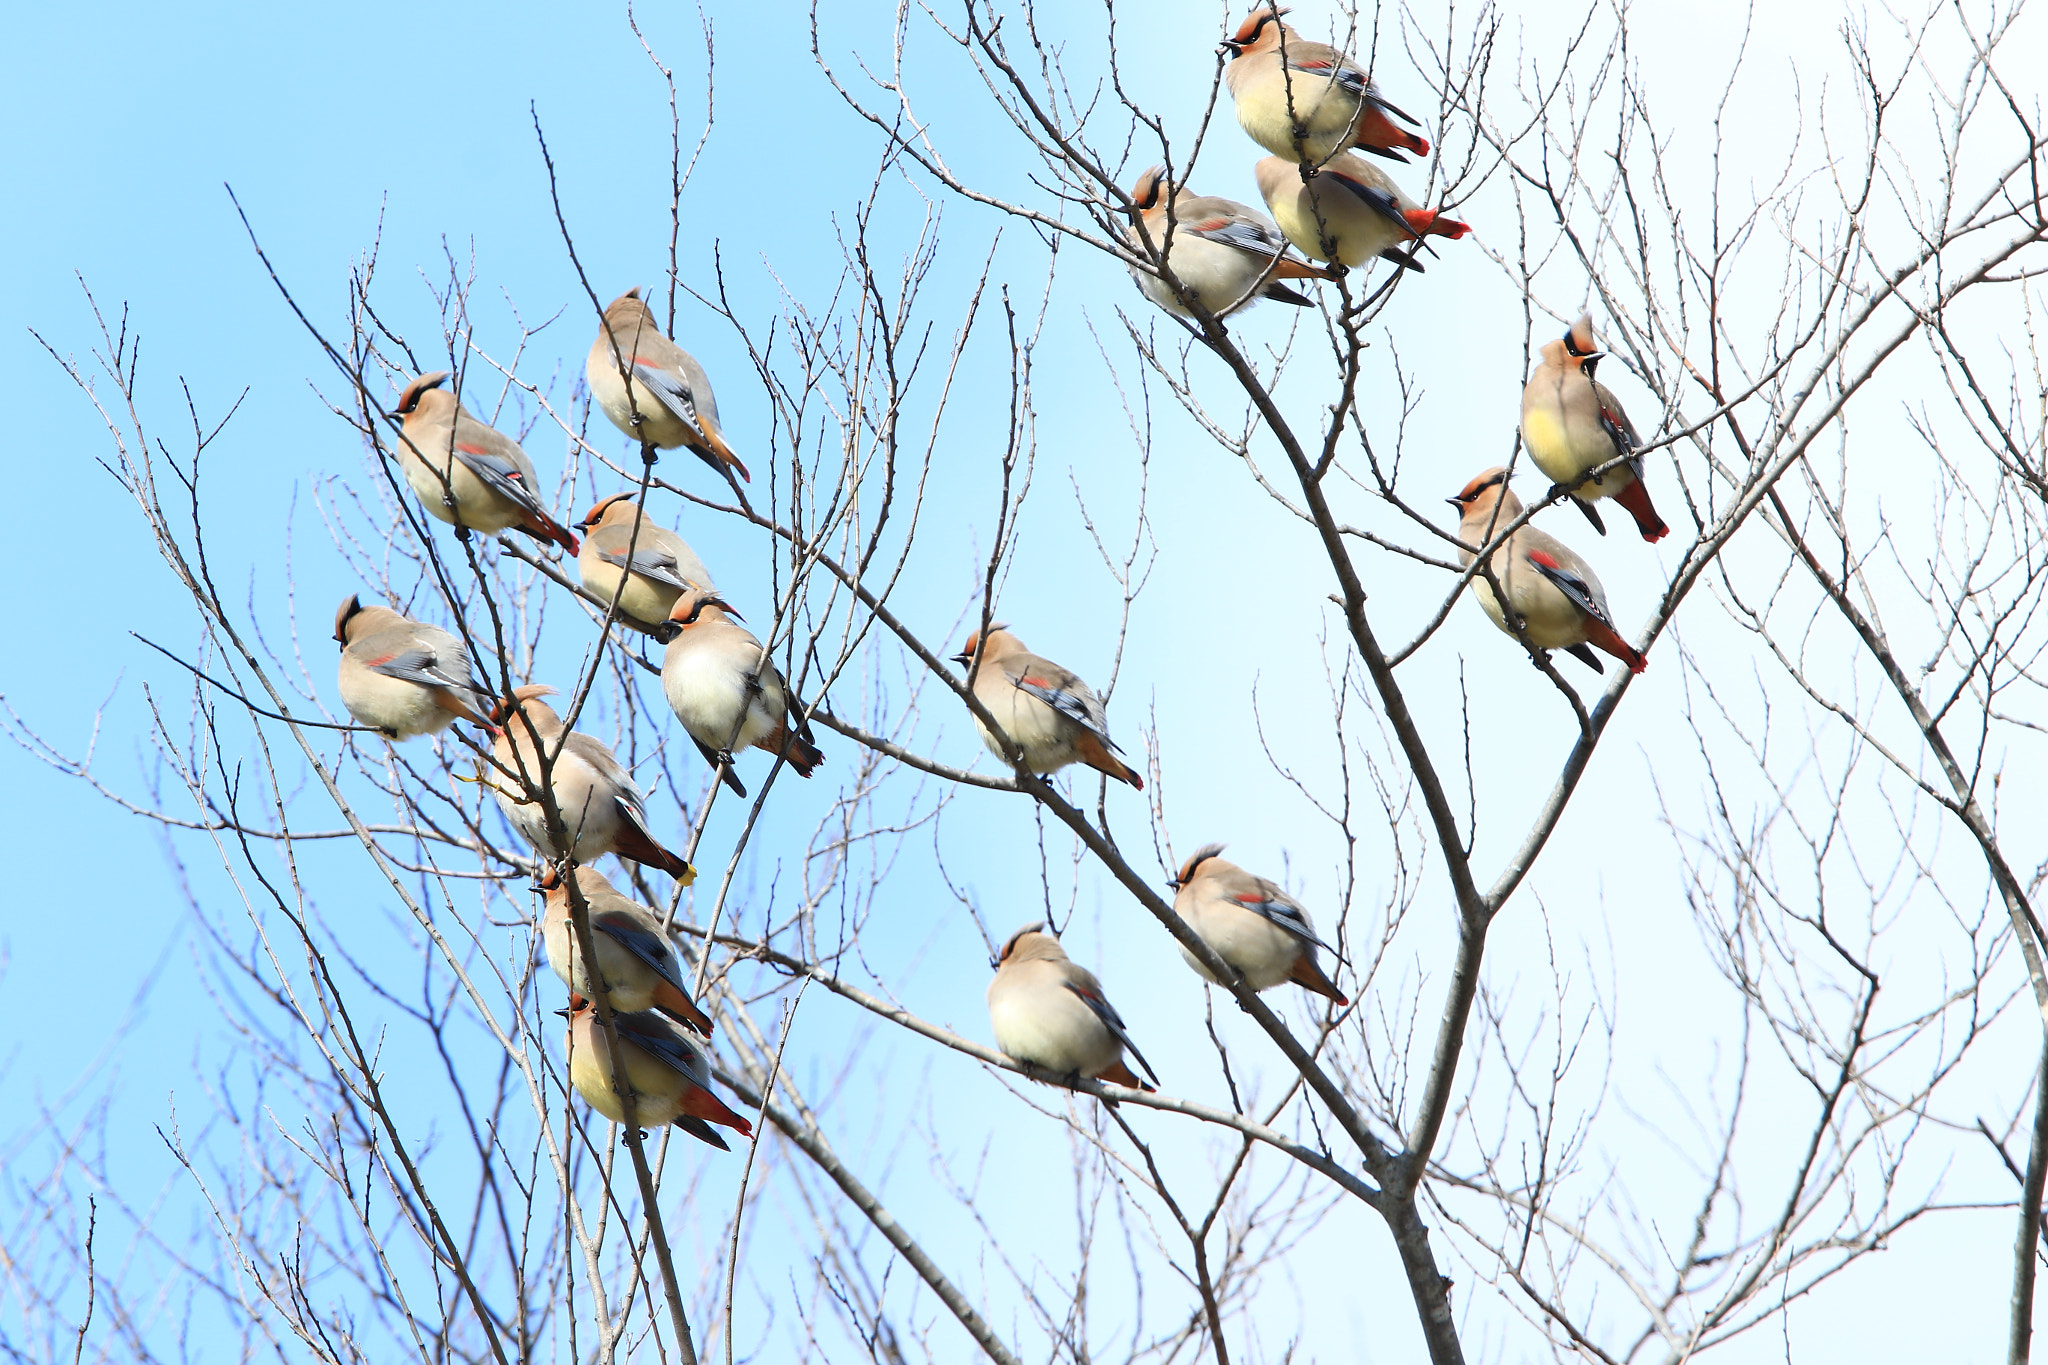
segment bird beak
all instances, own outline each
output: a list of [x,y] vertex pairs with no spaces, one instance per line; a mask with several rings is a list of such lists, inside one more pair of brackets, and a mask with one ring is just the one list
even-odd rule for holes
[[1235,40],[1225,39],[1215,51],[1220,55],[1227,52],[1234,58],[1241,55],[1241,47]]
[[1463,499],[1456,496],[1444,499],[1446,503],[1455,507],[1463,508],[1464,504]]
[[951,661],[964,667],[970,665],[973,657],[971,653],[967,652],[952,656]]
[[1164,883],[1167,888],[1177,891],[1182,886],[1182,882],[1176,878],[1167,878]]
[[572,1012],[568,1007],[551,1012],[558,1017],[567,1018],[571,1016]]
[[991,970],[996,970],[1000,968],[1000,959],[995,956],[991,956],[988,963]]

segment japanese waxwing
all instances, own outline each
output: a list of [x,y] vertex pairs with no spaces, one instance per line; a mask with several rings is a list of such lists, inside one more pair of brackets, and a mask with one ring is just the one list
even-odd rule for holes
[[1289,11],[1266,2],[1254,7],[1233,36],[1218,49],[1232,54],[1224,74],[1241,126],[1261,147],[1294,163],[1321,163],[1345,148],[1356,147],[1405,163],[1404,150],[1427,156],[1431,145],[1425,137],[1397,128],[1390,115],[1418,128],[1420,123],[1385,100],[1365,70],[1335,48],[1307,40],[1279,17]]
[[[604,876],[589,866],[576,867],[573,882],[583,895],[599,971],[613,1012],[633,1013],[654,1009],[709,1036],[715,1030],[712,1021],[692,1000],[683,982],[680,959],[656,917],[646,908],[622,896]],[[572,926],[570,888],[555,864],[546,864],[539,882],[545,894],[543,942],[549,965],[574,995],[593,996],[598,992],[584,966]]]
[[576,537],[553,520],[540,503],[534,466],[517,443],[474,417],[444,386],[450,372],[437,372],[414,379],[403,391],[394,415],[403,419],[397,448],[402,474],[427,513],[461,529],[493,533],[516,527],[540,540],[556,543],[573,555],[579,547]]
[[[586,377],[593,397],[608,418],[632,439],[662,449],[685,447],[716,469],[730,469],[742,479],[751,479],[745,466],[724,441],[714,398],[706,374],[692,357],[662,334],[636,286],[612,302],[607,308],[586,363]],[[622,373],[622,368],[633,376],[630,385]]]
[[1278,157],[1262,158],[1254,167],[1255,180],[1279,227],[1299,250],[1317,259],[1359,266],[1381,256],[1409,270],[1423,269],[1415,254],[1427,236],[1459,238],[1471,231],[1469,225],[1420,207],[1375,166],[1352,154],[1342,152],[1304,184],[1297,165]]
[[[1286,254],[1287,242],[1271,221],[1244,204],[1220,198],[1194,195],[1165,179],[1163,166],[1146,169],[1131,190],[1135,221],[1126,236],[1141,257],[1156,259],[1164,253],[1167,266],[1210,314],[1221,318],[1263,297],[1306,307],[1312,300],[1278,282],[1284,279],[1328,277],[1328,271]],[[1132,274],[1144,296],[1176,317],[1195,317],[1163,277],[1132,266]]]
[[[1019,930],[1003,945],[987,995],[992,1027],[998,1047],[1005,1055],[1059,1076],[1093,1078],[1134,1089],[1153,1090],[1159,1079],[1127,1035],[1122,1019],[1105,998],[1098,978],[1069,959],[1058,941],[1040,922]],[[1123,1062],[1126,1049],[1154,1084],[1146,1085]]]
[[1580,317],[1561,339],[1543,344],[1540,361],[1524,389],[1521,408],[1521,433],[1532,460],[1560,488],[1570,488],[1574,501],[1603,536],[1606,532],[1593,501],[1612,497],[1631,514],[1644,541],[1655,542],[1671,531],[1655,510],[1642,483],[1642,460],[1637,456],[1593,480],[1578,482],[1592,469],[1621,457],[1631,457],[1642,441],[1615,396],[1595,379],[1595,368],[1605,353],[1597,350],[1589,313]]
[[[1077,761],[1143,791],[1142,777],[1114,756],[1117,746],[1108,738],[1105,708],[1084,682],[1065,668],[1030,653],[1005,625],[991,624],[985,639],[977,630],[953,661],[969,669],[974,695],[1023,754],[1023,767],[1036,774],[1049,774]],[[977,718],[977,728],[990,751],[1008,761],[1001,744]],[[978,646],[981,652],[978,668],[974,662]]]
[[[1525,525],[1493,553],[1489,562],[1530,642],[1542,649],[1564,649],[1599,673],[1604,670],[1589,645],[1622,660],[1633,674],[1645,671],[1647,659],[1618,635],[1613,625],[1602,587],[1589,566],[1573,551],[1532,525]],[[1461,509],[1460,562],[1470,566],[1480,548],[1523,513],[1523,505],[1506,483],[1506,470],[1497,466],[1475,477],[1459,495],[1446,500]],[[1512,635],[1499,601],[1481,575],[1470,579],[1472,593],[1495,624]]]
[[[685,885],[694,880],[694,870],[684,858],[662,847],[647,830],[644,795],[609,748],[583,732],[566,732],[558,713],[537,698],[554,693],[551,687],[532,685],[515,688],[513,696],[498,703],[491,718],[503,728],[492,752],[498,768],[489,777],[493,793],[511,825],[546,857],[590,862],[608,852],[665,871]],[[543,802],[527,793],[540,787],[546,762],[552,762],[550,786],[571,846],[558,848],[549,837]]]
[[712,587],[709,572],[682,537],[643,516],[631,493],[620,493],[596,503],[578,527],[586,533],[578,559],[579,579],[586,590],[608,605],[617,593],[620,615],[650,632],[667,617],[677,597],[686,587]]
[[395,741],[439,732],[459,717],[497,734],[486,714],[489,708],[462,641],[446,630],[413,620],[387,607],[363,607],[355,594],[342,602],[336,614],[334,638],[342,646],[338,681],[341,697],[352,717]]
[[[1342,1006],[1351,1003],[1318,966],[1317,947],[1336,952],[1317,937],[1305,908],[1270,880],[1254,876],[1220,857],[1223,844],[1210,844],[1196,851],[1181,868],[1172,884],[1176,889],[1175,912],[1224,961],[1239,972],[1253,991],[1264,991],[1289,980]],[[1204,980],[1218,980],[1183,946],[1182,957]]]
[[[659,1013],[614,1013],[612,1019],[619,1041],[619,1068],[634,1100],[633,1122],[643,1129],[670,1123],[722,1150],[731,1150],[725,1140],[709,1125],[718,1124],[752,1137],[752,1123],[724,1103],[710,1088],[711,1078],[703,1044],[696,1036]],[[570,1082],[587,1103],[616,1123],[627,1122],[624,1098],[614,1084],[613,1054],[592,1002],[579,994],[571,998],[567,1044]]]
[[[691,588],[679,596],[669,616],[655,631],[655,638],[667,643],[661,673],[664,695],[709,764],[717,771],[723,756],[751,747],[784,756],[799,776],[808,778],[823,759],[798,708],[793,708],[787,687],[755,637],[734,619],[738,614],[709,588]],[[724,765],[724,778],[742,798],[746,794],[727,761]]]

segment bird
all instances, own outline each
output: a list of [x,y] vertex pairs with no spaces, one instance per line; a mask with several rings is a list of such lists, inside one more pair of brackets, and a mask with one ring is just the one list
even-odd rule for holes
[[667,644],[661,671],[663,694],[706,760],[742,798],[747,792],[732,770],[729,756],[749,746],[784,756],[799,776],[808,778],[823,760],[799,706],[793,707],[789,690],[756,638],[737,622],[738,613],[709,588],[690,588],[679,595],[667,619],[655,630],[655,638]]
[[[1072,962],[1042,922],[1019,929],[1002,947],[987,994],[992,1028],[1000,1051],[1015,1060],[1063,1077],[1095,1079],[1150,1092],[1158,1083],[1157,1075],[1128,1037],[1123,1020],[1103,996],[1101,984],[1092,973]],[[1146,1085],[1122,1060],[1126,1050],[1154,1084]]]
[[[1182,866],[1171,884],[1176,891],[1175,912],[1222,960],[1238,971],[1252,990],[1262,992],[1289,980],[1344,1007],[1350,1002],[1318,965],[1316,948],[1336,952],[1318,938],[1305,908],[1273,882],[1253,875],[1220,857],[1224,844],[1214,842],[1197,850]],[[1204,980],[1219,980],[1184,946],[1182,957]]]
[[[1564,649],[1597,672],[1604,671],[1593,647],[1621,660],[1634,675],[1644,672],[1648,660],[1616,632],[1599,579],[1578,555],[1546,533],[1526,524],[1490,555],[1490,564],[1530,642],[1543,650]],[[1497,466],[1476,476],[1459,495],[1446,500],[1461,509],[1459,560],[1468,566],[1477,558],[1475,551],[1523,513],[1523,505],[1506,483],[1506,469]],[[1494,593],[1482,575],[1471,578],[1471,590],[1486,613],[1503,631],[1514,634]]]
[[[1287,242],[1271,221],[1244,204],[1221,198],[1195,195],[1166,179],[1163,166],[1153,166],[1141,174],[1131,191],[1133,224],[1126,236],[1140,255],[1155,261],[1164,256],[1165,264],[1208,313],[1222,318],[1262,298],[1308,307],[1312,300],[1279,282],[1286,279],[1327,278],[1329,271],[1286,254]],[[1162,276],[1132,265],[1131,272],[1145,298],[1178,317],[1196,316]]]
[[1277,224],[1294,246],[1314,258],[1359,267],[1380,256],[1406,269],[1423,270],[1415,254],[1427,236],[1459,239],[1471,231],[1468,224],[1422,208],[1373,165],[1348,152],[1339,154],[1304,183],[1298,165],[1278,157],[1263,158],[1254,166],[1254,175],[1263,197]]
[[[1031,653],[1006,626],[998,623],[970,635],[954,662],[970,669],[972,692],[1022,754],[1024,769],[1045,776],[1077,761],[1143,791],[1144,783],[1137,773],[1114,756],[1117,747],[1108,735],[1104,705],[1074,673]],[[1008,754],[978,717],[976,726],[989,750],[1008,762]]]
[[443,371],[419,376],[404,389],[394,414],[403,420],[397,452],[403,476],[429,515],[465,531],[495,533],[515,527],[542,541],[555,543],[572,555],[578,551],[577,537],[557,523],[539,501],[534,465],[517,443],[474,417],[444,386],[451,373]]
[[609,606],[616,593],[620,616],[650,633],[665,619],[679,594],[689,587],[713,587],[709,571],[681,537],[643,515],[631,493],[619,493],[595,503],[578,527],[586,533],[577,562],[581,583],[588,592]]
[[[598,968],[611,1010],[630,1014],[654,1009],[709,1036],[715,1029],[711,1020],[692,1000],[682,978],[679,956],[653,913],[622,895],[593,867],[578,866],[572,876],[584,899]],[[543,943],[549,965],[574,995],[595,996],[598,990],[585,969],[571,921],[569,882],[552,862],[544,867],[539,884],[544,892]]]
[[[1642,440],[1612,392],[1594,378],[1597,365],[1605,353],[1597,350],[1589,314],[1584,314],[1559,338],[1540,347],[1541,360],[1526,385],[1522,399],[1520,425],[1523,441],[1537,467],[1555,481],[1549,497],[1569,491],[1574,502],[1603,536],[1606,530],[1593,501],[1612,497],[1630,514],[1645,542],[1656,542],[1671,531],[1655,510],[1641,481],[1642,459],[1634,455]],[[1627,462],[1590,481],[1580,482],[1588,472],[1623,456]]]
[[1232,54],[1224,73],[1240,124],[1251,138],[1268,151],[1296,163],[1318,164],[1353,146],[1399,162],[1406,162],[1405,150],[1426,157],[1431,147],[1426,137],[1397,128],[1394,117],[1418,128],[1419,122],[1387,101],[1365,71],[1338,49],[1307,40],[1279,18],[1289,10],[1263,2],[1252,9],[1234,35],[1217,50]]
[[[723,1125],[751,1138],[754,1130],[750,1121],[732,1109],[710,1089],[711,1077],[703,1044],[692,1034],[661,1014],[650,1012],[614,1012],[611,1019],[619,1040],[618,1069],[634,1100],[633,1123],[643,1129],[671,1123],[714,1147],[730,1151],[729,1145],[710,1125]],[[572,995],[567,1042],[570,1082],[587,1103],[613,1121],[627,1122],[625,1099],[614,1084],[613,1053],[590,998]]]
[[342,601],[335,617],[334,639],[342,646],[337,684],[344,704],[355,720],[395,741],[443,731],[458,717],[498,734],[487,713],[490,708],[463,642],[452,633],[381,606],[364,607],[356,594]]
[[745,481],[751,478],[745,466],[725,442],[708,378],[695,359],[662,334],[636,286],[614,300],[606,309],[586,364],[586,378],[593,397],[606,416],[630,438],[660,450],[686,447],[715,469],[730,469]]
[[[583,732],[566,732],[558,713],[537,698],[554,693],[553,687],[526,684],[498,703],[491,718],[503,729],[494,747],[498,779],[490,784],[505,817],[524,838],[547,857],[589,862],[608,852],[667,872],[687,886],[696,872],[684,858],[662,847],[647,830],[644,795],[609,748]],[[549,838],[545,811],[535,792],[543,780],[543,759],[552,762],[550,787],[570,842],[562,849]]]

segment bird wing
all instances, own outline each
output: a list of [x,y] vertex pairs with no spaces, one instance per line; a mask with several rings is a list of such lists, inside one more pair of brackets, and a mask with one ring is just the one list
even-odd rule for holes
[[633,368],[634,377],[671,412],[686,423],[701,440],[704,436],[704,427],[698,413],[695,397],[688,383],[679,375],[635,357]]
[[[1632,423],[1610,391],[1596,380],[1590,380],[1598,407],[1598,420],[1613,442],[1618,455],[1634,456],[1641,440]],[[1630,458],[1628,468],[1640,478],[1642,474],[1641,458]]]
[[529,486],[527,472],[509,457],[482,446],[458,441],[453,447],[453,456],[491,490],[515,504],[544,517],[548,515]]
[[614,1012],[614,1024],[622,1038],[626,1038],[700,1088],[708,1088],[709,1075],[702,1051],[680,1028],[661,1016],[649,1013],[627,1014]]
[[1420,122],[1386,100],[1368,74],[1348,60],[1307,54],[1296,56],[1291,53],[1285,65],[1291,68],[1332,79],[1334,83],[1356,98],[1366,101],[1414,126],[1420,127]]
[[1525,551],[1525,557],[1532,566],[1590,617],[1612,628],[1601,589],[1584,578],[1563,567],[1557,559],[1547,552],[1539,549]]
[[1217,213],[1178,222],[1179,230],[1256,255],[1269,258],[1280,254],[1287,248],[1288,242],[1273,225],[1248,218]]
[[675,957],[666,939],[626,913],[614,909],[593,913],[589,919],[593,932],[603,932],[672,984],[687,993],[680,976]]
[[1305,942],[1334,953],[1334,949],[1316,935],[1304,907],[1283,892],[1263,884],[1259,890],[1228,897],[1232,902],[1260,916]]
[[635,547],[629,561],[627,555],[600,548],[597,553],[599,558],[605,562],[652,580],[686,590],[698,586],[682,574],[678,560],[672,552],[655,547],[640,545]]
[[1408,236],[1419,240],[1421,236],[1401,211],[1393,194],[1387,190],[1360,181],[1325,167],[1318,178],[1328,177],[1363,203],[1374,212],[1394,223]]
[[1014,686],[1046,703],[1058,712],[1093,732],[1111,748],[1121,752],[1108,736],[1106,713],[1101,702],[1077,677],[1043,660],[1029,659],[1014,667],[1006,665],[1005,672]]
[[416,645],[359,658],[363,666],[381,674],[426,686],[451,688],[466,691],[474,691],[474,683],[469,677],[453,673],[440,665],[440,652],[430,647]]
[[1100,1020],[1118,1042],[1139,1064],[1155,1085],[1160,1084],[1157,1075],[1129,1037],[1123,1020],[1102,994],[1098,986],[1091,981],[1068,979],[1062,985],[1081,999]]
[[617,805],[626,819],[652,839],[645,822],[645,796],[612,751],[592,737],[578,730],[567,735],[563,745],[563,752],[572,753],[589,765],[608,783],[615,788]]

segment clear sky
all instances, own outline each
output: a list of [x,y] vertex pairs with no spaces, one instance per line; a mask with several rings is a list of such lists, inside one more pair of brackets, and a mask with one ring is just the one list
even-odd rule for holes
[[[381,297],[395,326],[430,335],[445,252],[475,267],[478,326],[491,337],[564,309],[521,365],[535,379],[580,367],[590,321],[551,212],[532,120],[545,126],[581,258],[600,297],[662,281],[668,227],[666,98],[619,11],[499,2],[488,6],[43,6],[16,13],[0,96],[15,209],[0,225],[0,365],[16,416],[17,561],[41,570],[8,615],[17,643],[0,672],[12,713],[67,755],[93,748],[98,781],[147,802],[147,688],[181,715],[186,683],[129,632],[190,650],[191,609],[110,477],[100,421],[41,345],[82,358],[99,343],[79,280],[138,337],[150,423],[176,445],[184,380],[203,419],[243,406],[209,458],[205,493],[220,581],[240,583],[276,645],[295,611],[313,676],[331,690],[328,614],[354,585],[327,543],[315,502],[327,479],[364,477],[358,442],[322,405],[337,379],[253,256],[228,187],[308,312],[338,327],[349,271],[381,236]],[[200,1077],[232,1042],[192,964],[201,948],[180,888],[225,895],[206,841],[161,833],[17,748],[0,748],[4,813],[35,867],[4,926],[3,1144],[111,1096],[112,1156],[138,1201],[177,1180],[154,1129],[210,1103]],[[1110,708],[1126,747],[1156,731],[1167,763],[1166,824],[1179,855],[1214,837],[1314,900],[1337,876],[1337,844],[1270,768],[1245,717],[1256,686],[1283,763],[1327,776],[1314,731],[1329,572],[1296,524],[1257,499],[1239,467],[1191,435],[1156,388],[1149,530],[1159,555]],[[1644,1187],[1685,1162],[1651,1140],[1718,1070],[1733,1019],[1677,872],[1683,838],[1656,817],[1661,796],[1684,828],[1705,803],[1679,651],[1747,650],[1704,603],[1660,644],[1547,863],[1501,928],[1494,961],[1503,1000],[1552,987],[1507,965],[1561,955],[1573,1014],[1596,986],[1617,1002],[1616,1083],[1642,1111],[1638,1143],[1585,1154]],[[766,322],[782,289],[814,306],[841,270],[836,234],[873,176],[879,145],[811,66],[800,5],[720,3],[709,9],[718,39],[718,123],[684,204],[683,274],[702,287],[717,250],[739,312]],[[1131,539],[1137,480],[1129,425],[1101,372],[1104,349],[1134,374],[1115,309],[1152,322],[1119,266],[1063,253],[1038,374],[1038,487],[1001,609],[1034,648],[1091,676],[1105,667],[1116,602],[1074,513],[1076,489],[1116,543]],[[1990,1358],[2001,1351],[2012,1220],[2005,1210],[1930,1220],[1794,1316],[1789,1332],[1736,1346],[1725,1359]],[[1409,446],[1417,502],[1448,494],[1510,449],[1521,380],[1521,310],[1474,244],[1449,244],[1390,319],[1424,396]],[[964,1059],[882,1038],[875,1054],[921,1088],[880,1110],[843,1098],[844,1151],[893,1180],[905,1221],[945,1244],[960,1232],[957,1209],[903,1168],[899,1124],[1036,1174],[1066,1150],[1050,1119],[978,1120],[1013,1099]],[[1420,1359],[1405,1292],[1376,1219],[1344,1207],[1257,1309],[1274,1359],[1297,1312],[1308,1359]],[[1219,1094],[1200,1020],[1204,992],[1149,921],[1084,879],[1075,955],[1096,962],[1170,1089]],[[1505,688],[1479,707],[1480,781],[1536,794],[1568,742],[1568,718],[1547,700],[1518,710],[1529,670],[1476,611],[1460,606],[1414,693]],[[916,1007],[964,1033],[987,1038],[981,938],[920,865],[883,900],[875,945]],[[1036,830],[1016,799],[969,791],[945,817],[944,846],[997,936],[1042,913]],[[937,487],[929,577],[904,595],[936,642],[972,592],[992,460],[985,425],[963,417]],[[1696,130],[1733,44],[1718,5],[1639,10],[1635,53],[1687,132]],[[912,49],[919,109],[968,173],[1016,183],[1026,164],[974,81],[927,39]],[[946,204],[932,324],[949,337],[961,291],[1000,233],[997,274],[1024,300],[1044,285],[1044,249],[1030,234],[959,201]],[[1160,4],[1119,15],[1151,48],[1134,88],[1189,126],[1224,12]],[[766,409],[738,340],[687,303],[678,330],[715,377],[729,431],[763,433]],[[1759,91],[1775,91],[1836,29],[1829,5],[1779,6],[1751,42]],[[1610,536],[1596,554],[1624,626],[1640,618],[1677,553]],[[642,18],[683,85],[685,136],[695,134],[703,58],[695,14],[674,7]],[[1032,1176],[992,1183],[986,1204],[1055,1276],[1072,1242],[1035,1219]],[[1975,1092],[1986,1115],[2010,1114],[2032,1076],[2034,1036],[2017,1027],[1996,1039]],[[764,541],[712,526],[692,542],[745,592],[765,593]],[[826,6],[826,47],[886,61],[887,15],[876,6]],[[1251,200],[1250,148],[1223,114],[1199,189]],[[1760,92],[1730,112],[1766,179],[1782,154],[1783,112]],[[797,1075],[824,1075],[854,1019],[813,999]],[[1422,995],[1426,1037],[1446,958],[1418,929],[1420,962],[1380,988]],[[1968,1151],[1952,1176],[1957,1200],[2009,1198],[1986,1151]],[[803,1264],[800,1248],[767,1236],[753,1278],[769,1292]],[[978,352],[960,408],[1002,405],[1001,368]],[[926,730],[946,761],[973,762],[980,749],[963,717]],[[1509,803],[1480,834],[1482,864],[1515,837],[1525,812]],[[1559,42],[1538,6],[1507,21],[1532,52]],[[1499,196],[1460,211],[1496,251],[1505,208]],[[1432,580],[1390,564],[1372,590],[1391,601]],[[1440,871],[1420,873],[1417,917],[1447,915]],[[1129,848],[1144,845],[1142,804],[1112,793]],[[1292,319],[1268,305],[1243,326],[1278,343]],[[529,446],[548,480],[562,467],[560,437]],[[894,192],[884,215],[914,227],[911,196]],[[363,914],[366,953],[387,924],[381,906]],[[1377,74],[1392,95],[1414,87],[1384,60]],[[62,989],[61,1027],[37,1007]]]

